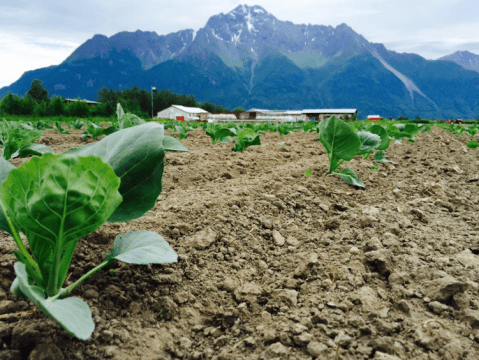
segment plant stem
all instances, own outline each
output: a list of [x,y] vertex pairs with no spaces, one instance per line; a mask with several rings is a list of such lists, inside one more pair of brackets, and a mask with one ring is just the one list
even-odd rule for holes
[[[31,266],[40,279],[42,279],[42,277],[40,269],[38,265],[27,250],[16,229],[4,208],[1,206],[12,233],[12,236],[19,249],[21,253],[27,261],[29,266]],[[37,282],[38,278],[34,280]],[[37,284],[40,285],[40,283]]]
[[108,259],[110,260],[106,260],[85,274],[79,279],[75,282],[67,287],[62,291],[60,292],[58,296],[59,298],[63,298],[67,296],[78,286],[84,281],[103,268],[115,261],[114,259]]

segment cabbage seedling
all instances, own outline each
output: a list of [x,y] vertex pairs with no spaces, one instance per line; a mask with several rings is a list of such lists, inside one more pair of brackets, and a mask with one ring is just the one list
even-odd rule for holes
[[333,116],[320,122],[318,128],[319,134],[319,139],[325,148],[328,155],[330,165],[328,173],[337,175],[346,183],[361,187],[365,187],[362,180],[358,178],[354,171],[348,168],[344,169],[339,173],[335,171],[342,162],[351,160],[359,153],[361,146],[361,140],[357,133],[345,122]]
[[238,134],[235,128],[219,128],[215,125],[211,125],[207,127],[205,131],[206,135],[210,136],[212,141],[212,144],[223,143],[229,143],[233,140],[230,139]]
[[21,149],[31,144],[38,139],[43,135],[43,131],[33,128],[25,124],[13,122],[8,122],[4,120],[0,122],[0,141],[3,148],[3,156],[5,160],[11,159],[16,152]]
[[255,145],[261,145],[261,143],[259,135],[258,134],[257,136],[255,131],[249,128],[244,128],[246,129],[241,130],[235,138],[235,140],[234,138],[235,144],[232,150],[236,152],[241,152],[245,150],[249,147]]
[[[11,170],[0,188],[0,204],[14,240],[19,250],[14,253],[19,261],[14,265],[16,276],[11,289],[15,295],[32,301],[46,314],[53,319],[69,333],[81,339],[88,339],[95,328],[89,307],[81,298],[67,297],[76,287],[91,276],[116,260],[134,264],[169,263],[177,261],[177,256],[165,240],[155,233],[148,231],[137,231],[117,236],[110,253],[106,255],[103,262],[82,276],[66,288],[62,287],[66,279],[69,266],[79,239],[93,232],[109,219],[123,201],[119,190],[122,179],[116,175],[113,167],[96,155],[82,156],[71,154],[56,155],[48,153],[40,157],[35,157],[24,163],[19,168]],[[26,236],[30,250],[29,252],[19,235],[20,231]]]

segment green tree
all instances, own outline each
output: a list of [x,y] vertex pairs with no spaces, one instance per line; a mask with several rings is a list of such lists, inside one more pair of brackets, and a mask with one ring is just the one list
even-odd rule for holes
[[61,116],[65,114],[65,104],[63,99],[57,96],[54,96],[52,100],[49,102],[48,107],[48,112],[50,116]]
[[79,117],[83,117],[84,118],[89,116],[89,107],[87,103],[78,99],[76,100],[78,101],[74,101],[67,104],[66,109],[66,114],[69,116]]
[[7,115],[20,115],[22,111],[22,100],[19,96],[15,94],[15,95],[10,92],[8,92],[8,93],[3,99],[1,103],[0,108],[2,112],[3,113]]
[[28,96],[23,96],[25,97],[21,98],[21,110],[19,115],[33,115],[35,107],[37,104],[37,102],[32,98]]
[[42,82],[42,81],[38,79],[34,79],[31,83],[31,88],[27,91],[26,96],[31,98],[37,101],[38,102],[44,102],[42,101],[48,102],[49,98],[49,94],[47,90],[43,87]]

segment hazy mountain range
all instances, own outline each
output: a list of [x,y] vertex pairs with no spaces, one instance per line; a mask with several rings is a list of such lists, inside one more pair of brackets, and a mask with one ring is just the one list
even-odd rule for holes
[[149,90],[151,86],[185,94],[194,94],[197,100],[213,102],[231,108],[239,106],[276,109],[331,108],[358,108],[360,118],[372,113],[384,116],[419,116],[427,118],[477,118],[479,114],[479,56],[468,52],[458,52],[437,60],[427,60],[416,54],[398,53],[388,50],[381,44],[371,43],[344,24],[335,27],[318,25],[299,25],[277,19],[260,6],[240,5],[229,13],[212,16],[203,28],[196,32],[190,29],[160,36],[153,32],[121,32],[110,37],[96,35],[78,48],[60,65],[27,72],[16,82],[0,90],[0,98],[9,91],[22,95],[28,90],[33,79],[39,78],[50,93],[66,97],[78,97],[95,100],[97,91],[103,86],[123,90],[136,86]]

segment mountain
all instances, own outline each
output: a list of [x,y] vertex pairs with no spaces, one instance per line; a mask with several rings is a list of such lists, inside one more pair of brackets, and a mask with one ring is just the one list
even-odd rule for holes
[[228,13],[212,16],[203,28],[196,31],[189,29],[165,35],[159,35],[154,32],[121,32],[110,37],[96,35],[78,48],[60,65],[27,72],[16,82],[0,90],[1,97],[9,91],[22,95],[28,90],[33,79],[40,78],[49,93],[67,97],[80,97],[95,100],[97,91],[103,86],[121,90],[137,86],[148,90],[152,86],[185,94],[194,94],[197,100],[217,103],[230,108],[238,106],[277,109],[326,108],[357,108],[359,116],[363,118],[372,113],[396,117],[400,115],[429,118],[476,118],[479,113],[479,74],[450,61],[425,59],[415,54],[398,53],[388,50],[381,44],[371,43],[345,24],[331,26],[295,24],[279,20],[260,6],[241,5]]
[[479,73],[479,55],[477,55],[468,51],[458,51],[454,53],[440,58],[437,60],[452,61],[460,65],[466,69],[475,71]]

